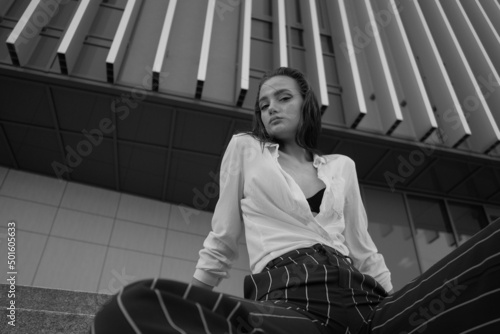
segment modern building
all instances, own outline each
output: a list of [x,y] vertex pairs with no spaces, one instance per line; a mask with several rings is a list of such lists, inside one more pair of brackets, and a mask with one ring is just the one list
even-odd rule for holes
[[[225,147],[234,132],[250,130],[258,82],[265,72],[281,65],[301,69],[311,81],[324,112],[320,149],[326,154],[345,154],[354,160],[369,220],[369,231],[392,272],[396,290],[500,216],[500,3],[495,0],[462,1],[404,0],[0,0],[0,226],[2,259],[7,258],[7,226],[13,220],[16,227],[17,284],[85,291],[114,293],[123,285],[142,278],[159,277],[190,281],[202,243],[210,228],[211,217],[218,195],[218,171]],[[242,296],[243,277],[249,273],[244,237],[240,242],[240,257],[227,280],[217,289]],[[6,260],[2,260],[1,280],[6,280]]]

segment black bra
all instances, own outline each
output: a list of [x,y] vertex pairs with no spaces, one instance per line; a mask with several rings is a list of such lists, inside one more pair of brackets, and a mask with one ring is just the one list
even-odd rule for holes
[[311,211],[311,212],[318,213],[319,213],[322,200],[324,192],[326,188],[323,188],[314,195],[309,198],[307,198]]

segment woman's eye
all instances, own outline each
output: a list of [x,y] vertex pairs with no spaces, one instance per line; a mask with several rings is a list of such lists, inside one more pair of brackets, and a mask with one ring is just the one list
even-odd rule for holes
[[268,105],[263,105],[259,108],[263,111],[265,111],[268,107]]
[[289,96],[285,96],[285,97],[280,98],[280,101],[287,101],[291,98]]

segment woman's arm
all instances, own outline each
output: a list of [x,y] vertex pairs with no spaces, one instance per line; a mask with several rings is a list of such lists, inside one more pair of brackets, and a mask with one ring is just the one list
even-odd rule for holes
[[238,257],[238,246],[237,242],[242,230],[242,216],[240,206],[240,201],[243,195],[243,168],[244,158],[241,145],[239,142],[240,137],[233,136],[225,152],[221,165],[219,199],[216,206],[212,220],[212,230],[204,241],[203,248],[199,253],[200,257],[194,275],[194,279],[199,282],[211,287],[217,286],[223,278],[229,277],[228,273],[233,263]]
[[371,237],[368,232],[368,222],[365,210],[362,201],[354,162],[349,159],[349,164],[345,167],[349,169],[349,175],[346,181],[345,190],[346,194],[344,208],[345,229],[344,233],[346,240],[346,244],[349,249],[350,253],[355,265],[358,270],[375,278],[379,284],[383,286],[386,291],[392,291],[391,275],[385,263],[383,256],[378,251]]

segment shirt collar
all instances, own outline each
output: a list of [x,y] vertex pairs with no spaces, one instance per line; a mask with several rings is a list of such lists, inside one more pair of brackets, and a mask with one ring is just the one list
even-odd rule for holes
[[316,169],[321,164],[326,164],[327,162],[326,158],[322,156],[320,156],[316,154],[314,154],[313,157],[313,165]]
[[[269,149],[270,152],[275,159],[277,159],[279,155],[279,145],[278,143],[266,142],[265,144],[264,142],[264,147]],[[313,167],[318,168],[320,164],[326,164],[327,162],[326,158],[325,157],[314,154],[313,157]]]

